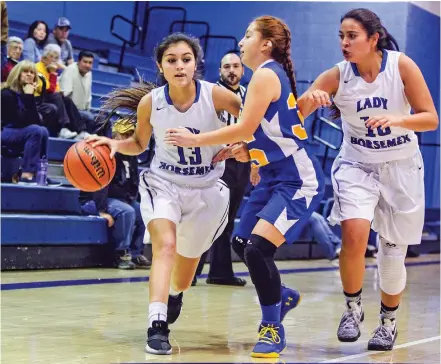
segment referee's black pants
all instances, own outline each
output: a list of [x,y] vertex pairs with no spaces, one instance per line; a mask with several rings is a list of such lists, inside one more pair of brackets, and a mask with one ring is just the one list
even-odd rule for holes
[[[210,268],[208,276],[209,279],[230,279],[234,277],[231,255],[231,241],[236,215],[243,198],[250,179],[250,163],[245,163],[239,162],[234,159],[227,159],[226,164],[225,171],[221,179],[227,184],[230,190],[230,206],[229,210],[228,223],[223,233],[215,241],[210,249]],[[200,262],[195,275],[201,275],[207,252],[201,258]]]

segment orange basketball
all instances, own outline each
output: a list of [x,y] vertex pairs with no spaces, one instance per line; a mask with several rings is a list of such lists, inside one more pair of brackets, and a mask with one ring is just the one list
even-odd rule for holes
[[73,185],[82,191],[91,192],[97,191],[108,185],[114,176],[116,168],[116,164],[115,159],[110,159],[110,148],[106,145],[94,147],[90,144],[83,141],[79,141],[70,147],[64,158],[64,171],[67,178]]

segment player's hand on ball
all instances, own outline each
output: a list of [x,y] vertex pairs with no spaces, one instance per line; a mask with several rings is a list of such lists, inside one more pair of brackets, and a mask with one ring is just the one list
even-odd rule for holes
[[192,133],[186,128],[172,128],[167,130],[163,141],[167,144],[184,147],[194,147],[198,146],[197,139],[197,135]]
[[85,139],[86,142],[91,144],[93,148],[94,147],[101,145],[107,145],[110,149],[110,159],[113,159],[116,152],[118,152],[119,146],[118,142],[115,140],[105,137],[94,134],[95,135],[91,135]]
[[245,163],[250,161],[250,157],[248,148],[247,143],[241,142],[237,143],[232,146],[232,152],[233,156],[236,160],[240,162]]

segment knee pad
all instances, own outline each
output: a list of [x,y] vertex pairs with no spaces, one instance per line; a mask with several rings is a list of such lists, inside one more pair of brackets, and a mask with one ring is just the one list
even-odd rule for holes
[[405,288],[407,276],[405,264],[404,263],[408,246],[395,244],[388,241],[382,237],[380,237],[380,242],[378,246],[377,261],[380,280],[380,288],[387,294],[392,295],[396,295],[402,292]]
[[232,247],[234,251],[244,263],[245,261],[244,252],[247,241],[247,239],[240,237],[236,235],[236,236],[233,237],[232,242]]
[[276,246],[266,239],[258,235],[251,234],[250,239],[246,242],[245,247],[244,255],[247,266],[251,269],[251,267],[265,262],[266,264],[267,260],[272,260],[277,248]]
[[261,305],[268,306],[280,302],[281,298],[281,282],[279,272],[273,258],[277,248],[276,246],[266,239],[260,236],[252,234],[246,243],[245,252],[245,261],[249,269],[251,279],[256,289]]

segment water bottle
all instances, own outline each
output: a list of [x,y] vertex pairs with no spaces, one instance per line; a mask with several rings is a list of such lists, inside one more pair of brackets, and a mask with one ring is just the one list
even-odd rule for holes
[[37,173],[37,184],[41,186],[46,186],[47,184],[47,180],[48,164],[47,160],[43,159],[41,159],[39,165],[39,167]]

